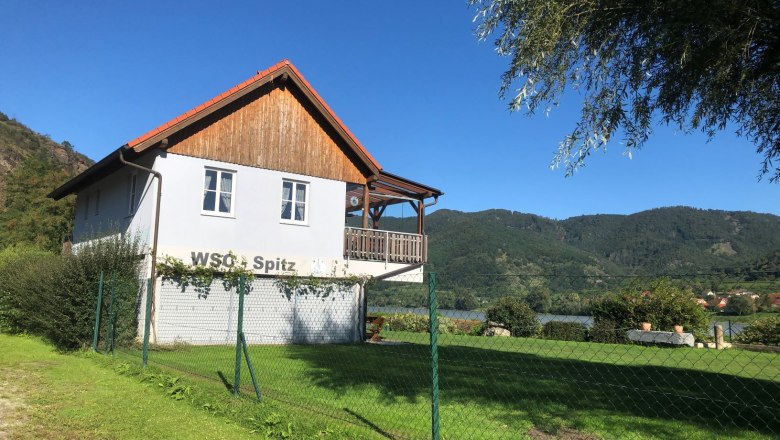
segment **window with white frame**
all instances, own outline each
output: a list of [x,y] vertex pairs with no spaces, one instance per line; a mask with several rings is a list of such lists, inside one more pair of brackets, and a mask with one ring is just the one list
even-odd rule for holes
[[135,213],[137,201],[137,174],[133,173],[128,178],[128,215],[132,215]]
[[308,183],[289,180],[283,180],[282,184],[281,219],[284,222],[303,224],[307,223],[308,217],[308,208],[307,210],[309,192],[308,189]]
[[204,178],[204,185],[202,207],[202,212],[210,214],[228,216],[233,216],[234,210],[235,172],[230,171],[206,168]]

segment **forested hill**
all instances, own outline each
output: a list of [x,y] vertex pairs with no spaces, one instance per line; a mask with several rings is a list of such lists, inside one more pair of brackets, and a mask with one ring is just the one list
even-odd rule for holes
[[[443,209],[426,216],[426,231],[429,235],[429,270],[438,272],[450,279],[470,284],[483,274],[559,274],[559,278],[532,279],[520,277],[515,281],[523,287],[537,283],[558,289],[578,288],[588,280],[569,279],[562,276],[639,274],[644,275],[698,273],[750,267],[780,249],[780,217],[768,214],[697,209],[686,207],[671,207],[650,210],[630,215],[588,215],[559,220],[505,210],[491,210],[469,213]],[[413,219],[384,218],[381,225],[382,229],[411,230]]]
[[0,112],[0,248],[15,244],[30,244],[57,251],[61,242],[71,231],[73,201],[71,197],[57,203],[45,197],[51,190],[64,182],[69,177],[87,168],[93,162],[85,156],[75,151],[68,142],[58,143],[45,136],[33,131],[21,123]]

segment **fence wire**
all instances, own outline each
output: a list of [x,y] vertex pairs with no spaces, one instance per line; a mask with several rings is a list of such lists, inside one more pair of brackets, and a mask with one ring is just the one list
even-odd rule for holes
[[[763,311],[768,318],[777,317],[765,296],[780,291],[780,282],[765,274],[696,276],[669,276],[659,285],[656,277],[585,276],[472,274],[468,277],[439,277],[435,284],[428,275],[401,275],[387,281],[287,284],[271,277],[248,280],[242,300],[237,288],[217,280],[205,289],[165,282],[159,287],[152,314],[150,363],[233,389],[242,332],[262,397],[292,411],[362,428],[366,438],[531,439],[572,438],[780,438],[780,351],[776,344],[750,342],[744,336],[752,323],[723,313]],[[686,315],[666,303],[691,290],[697,298],[689,298],[706,316],[705,322],[686,321]],[[238,375],[241,393],[251,396],[255,391],[245,360]],[[624,307],[615,312],[602,302],[612,294]],[[437,299],[437,320],[432,328],[429,317],[432,297]],[[641,328],[644,320],[652,320],[649,330]],[[137,347],[123,350],[141,355]]]

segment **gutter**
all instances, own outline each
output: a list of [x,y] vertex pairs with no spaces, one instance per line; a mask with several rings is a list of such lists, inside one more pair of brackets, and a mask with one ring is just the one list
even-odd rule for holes
[[[118,149],[118,158],[122,164],[132,167],[151,174],[158,180],[157,191],[154,226],[154,231],[152,247],[150,251],[151,257],[151,270],[150,279],[152,280],[151,287],[151,292],[147,292],[147,294],[151,294],[153,301],[156,288],[156,269],[157,257],[158,239],[160,212],[162,184],[162,177],[161,173],[152,169],[144,167],[134,163],[126,161],[123,155],[123,149]],[[167,138],[162,141],[163,148],[167,145]]]

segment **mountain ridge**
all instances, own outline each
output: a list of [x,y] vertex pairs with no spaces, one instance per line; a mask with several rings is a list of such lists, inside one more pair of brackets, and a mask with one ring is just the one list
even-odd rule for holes
[[[543,284],[554,290],[574,290],[584,288],[600,277],[637,275],[656,276],[672,274],[689,274],[743,270],[780,249],[780,216],[746,211],[731,211],[675,206],[651,209],[631,214],[602,214],[577,216],[561,220],[511,210],[495,209],[474,212],[440,209],[426,216],[426,232],[429,236],[429,271],[437,272],[444,283],[467,285],[476,283],[479,276],[490,274],[516,278],[505,284],[513,289],[523,289],[535,284]],[[385,217],[379,228],[412,232],[416,220]],[[529,274],[539,274],[539,280],[528,279]],[[541,274],[558,274],[543,278]]]

